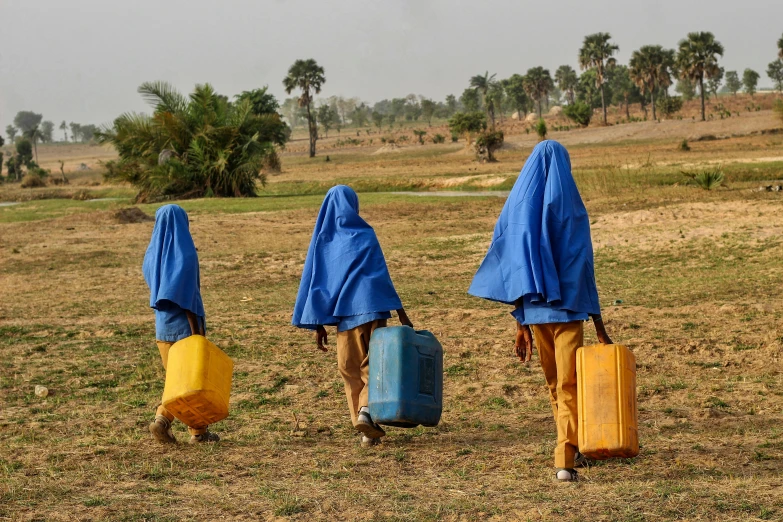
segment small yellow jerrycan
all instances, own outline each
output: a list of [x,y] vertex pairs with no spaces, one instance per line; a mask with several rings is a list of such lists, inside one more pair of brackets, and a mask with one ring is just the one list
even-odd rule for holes
[[593,459],[624,458],[634,457],[639,454],[638,433],[638,419],[636,389],[636,366],[634,354],[625,346],[600,344],[578,348],[577,353],[578,439],[580,452]]
[[177,418],[191,428],[203,428],[227,417],[229,409],[229,400],[232,382],[233,362],[229,356],[201,335],[193,335],[175,343],[170,349],[167,363],[166,378],[162,402],[164,407]]

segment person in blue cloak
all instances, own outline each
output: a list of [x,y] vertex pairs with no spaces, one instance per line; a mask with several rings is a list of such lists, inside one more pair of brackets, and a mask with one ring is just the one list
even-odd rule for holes
[[374,329],[385,327],[392,311],[396,311],[402,324],[413,327],[404,309],[390,277],[383,253],[373,228],[359,214],[359,202],[356,193],[348,186],[338,185],[328,191],[319,211],[303,269],[301,281],[292,317],[292,325],[314,331],[318,350],[327,351],[327,334],[325,326],[337,326],[337,350],[338,368],[343,380],[353,426],[362,434],[362,446],[368,447],[377,444],[386,432],[371,419],[368,409],[369,342]]
[[[204,310],[200,289],[199,265],[197,251],[189,229],[188,217],[185,211],[177,205],[169,204],[161,207],[156,211],[153,233],[144,258],[142,270],[146,282],[150,290],[150,307],[155,309],[156,341],[165,371],[169,352],[172,345],[178,341],[195,334],[205,335],[206,331]],[[149,430],[156,440],[166,443],[176,443],[171,427],[174,417],[161,403],[157,408],[155,420],[149,425]],[[216,442],[220,437],[205,428],[189,428],[190,443]]]
[[547,140],[538,144],[526,162],[499,216],[489,249],[476,274],[468,291],[471,295],[514,306],[512,314],[517,324],[515,351],[524,363],[531,360],[534,337],[549,390],[551,404],[557,428],[557,444],[554,455],[557,479],[563,481],[577,480],[576,467],[585,461],[578,451],[576,367],[576,350],[583,345],[584,321],[592,317],[599,343],[612,344],[602,321],[594,272],[594,262],[588,215],[572,176],[570,158],[565,148],[556,141]]

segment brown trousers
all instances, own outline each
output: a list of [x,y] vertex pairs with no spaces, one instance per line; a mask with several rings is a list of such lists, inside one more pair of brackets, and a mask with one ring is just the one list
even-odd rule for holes
[[584,324],[582,320],[572,322],[531,325],[542,368],[549,388],[551,405],[557,428],[557,444],[554,455],[555,467],[569,469],[574,467],[575,454],[578,449],[578,420],[576,354],[577,349],[583,346]]
[[359,409],[368,405],[368,390],[367,386],[369,371],[369,343],[373,330],[387,326],[387,319],[380,319],[363,324],[350,330],[337,333],[337,350],[338,368],[343,379],[348,405],[351,415],[353,425],[356,426]]
[[[162,341],[156,341],[160,354],[164,370],[167,370],[167,364],[169,351],[174,343]],[[173,421],[175,417],[160,403],[157,408],[156,414],[164,417],[170,421]],[[206,427],[198,429],[188,427],[188,430],[191,435],[199,435],[204,433],[208,430]]]

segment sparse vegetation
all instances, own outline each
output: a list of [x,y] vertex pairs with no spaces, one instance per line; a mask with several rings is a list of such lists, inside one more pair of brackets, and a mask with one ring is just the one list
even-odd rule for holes
[[539,141],[544,141],[547,137],[548,132],[546,123],[543,119],[539,119],[535,127],[536,133],[539,137]]

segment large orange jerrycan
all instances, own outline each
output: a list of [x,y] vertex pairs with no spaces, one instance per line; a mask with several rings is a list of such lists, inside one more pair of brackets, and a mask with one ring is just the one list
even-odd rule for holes
[[170,349],[168,357],[165,385],[162,402],[164,407],[177,418],[191,428],[203,428],[228,417],[230,391],[232,383],[233,363],[230,357],[203,336],[193,335],[175,343]]
[[577,351],[577,368],[578,432],[579,450],[588,457],[596,459],[605,459],[618,457],[627,458],[635,457],[639,453],[638,434],[638,419],[636,393],[636,369],[635,356],[627,347],[620,345],[601,345],[581,347]]

